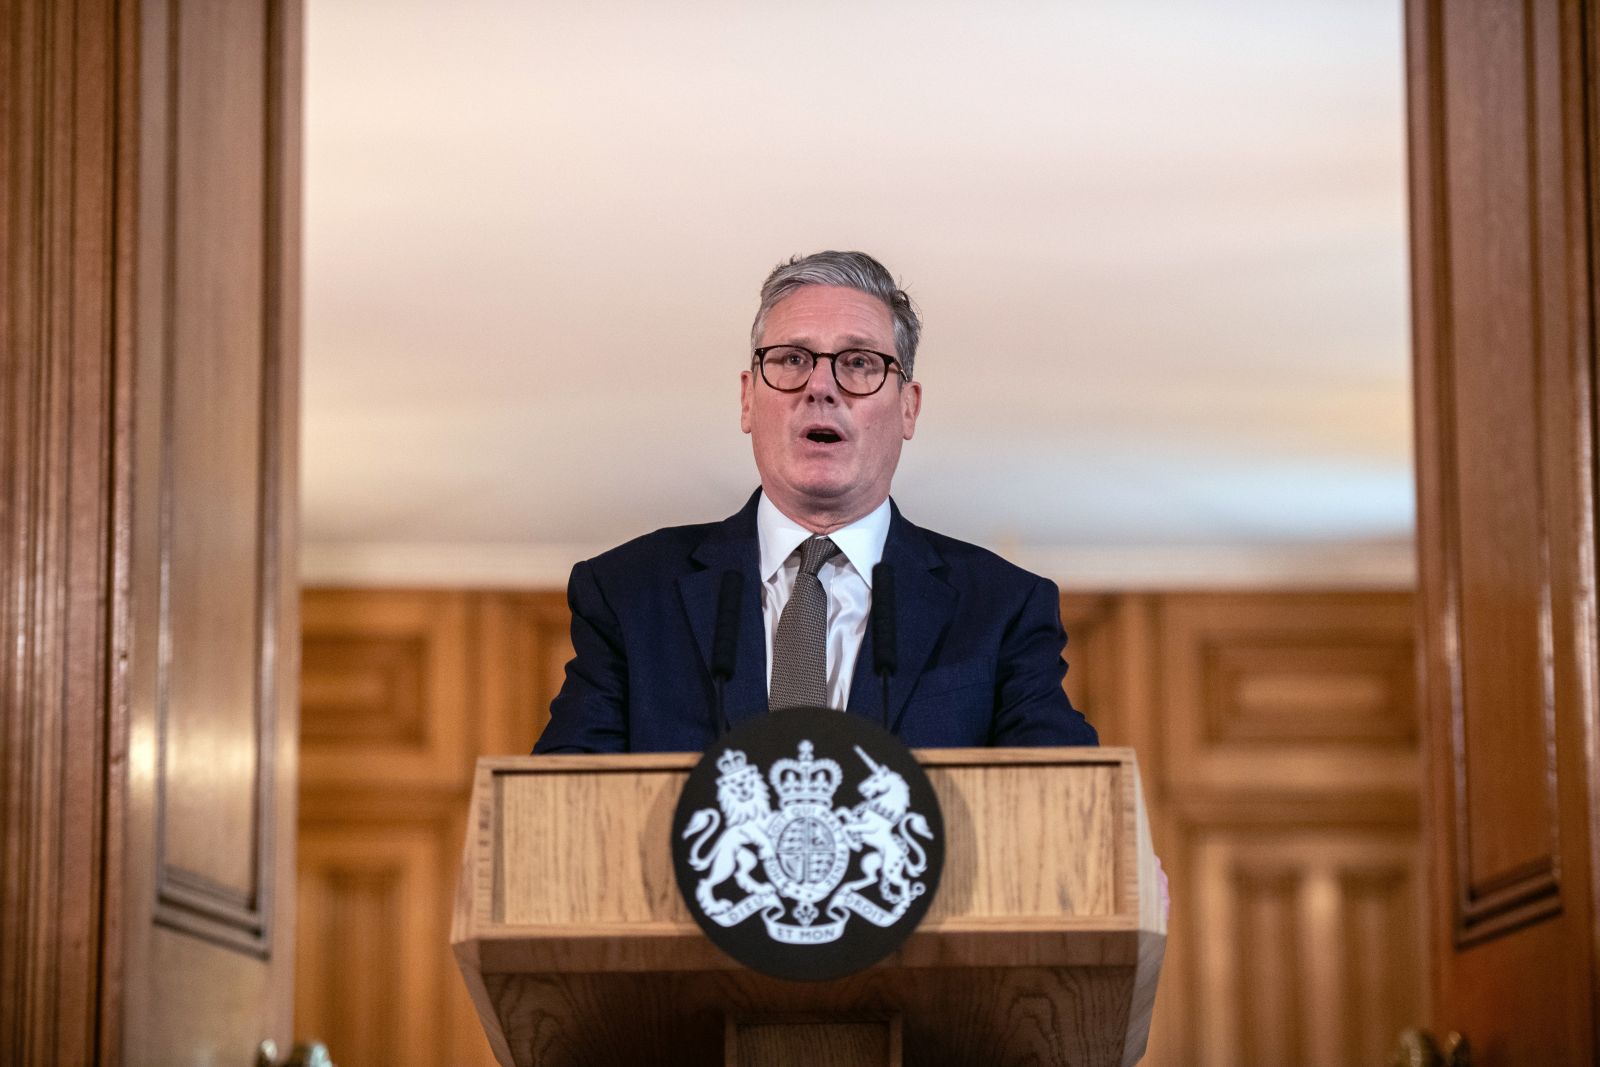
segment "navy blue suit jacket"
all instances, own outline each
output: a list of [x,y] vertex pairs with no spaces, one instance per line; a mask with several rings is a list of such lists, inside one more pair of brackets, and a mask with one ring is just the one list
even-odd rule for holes
[[[725,687],[725,709],[731,724],[766,712],[766,640],[761,606],[756,519],[758,492],[741,511],[723,522],[661,529],[573,567],[568,593],[575,653],[535,753],[701,751],[716,737],[714,691],[709,667],[722,574],[734,569],[744,576],[735,674]],[[846,711],[887,725],[910,747],[1096,745],[1097,732],[1069,702],[1062,688],[1064,640],[1055,585],[1008,563],[987,550],[922,529],[907,522],[894,506],[882,559],[895,569],[899,669],[890,681],[887,717],[880,682],[872,673],[871,627],[858,654]]]

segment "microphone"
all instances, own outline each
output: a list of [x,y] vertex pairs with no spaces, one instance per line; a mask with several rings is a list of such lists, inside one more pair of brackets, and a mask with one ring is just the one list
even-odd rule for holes
[[711,672],[714,685],[717,735],[719,739],[730,729],[724,706],[724,687],[735,671],[743,577],[740,572],[731,570],[722,575],[719,591],[716,621],[711,652]]
[[889,730],[889,683],[898,666],[894,576],[892,566],[881,561],[873,569],[871,620],[874,656],[874,670],[881,680],[883,701],[883,727]]

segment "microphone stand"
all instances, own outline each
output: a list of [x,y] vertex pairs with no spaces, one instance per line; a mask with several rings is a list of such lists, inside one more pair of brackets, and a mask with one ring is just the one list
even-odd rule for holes
[[729,570],[722,575],[719,591],[716,627],[713,637],[711,671],[714,688],[714,704],[716,737],[719,742],[731,728],[725,709],[725,685],[735,671],[741,597],[743,586],[743,576],[739,571]]
[[887,733],[890,729],[890,680],[897,667],[897,638],[895,608],[895,593],[893,569],[889,564],[880,562],[873,569],[872,606],[871,624],[873,636],[874,670],[880,679],[882,690],[882,726]]

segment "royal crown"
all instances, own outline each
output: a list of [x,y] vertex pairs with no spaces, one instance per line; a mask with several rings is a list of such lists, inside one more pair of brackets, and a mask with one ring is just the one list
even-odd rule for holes
[[769,775],[771,783],[778,792],[780,803],[785,806],[794,803],[810,803],[831,804],[834,793],[842,780],[842,772],[838,764],[830,759],[813,759],[813,743],[803,739],[798,746],[799,760],[782,759],[775,761]]
[[742,751],[728,749],[717,758],[717,765],[720,773],[718,781],[719,787],[747,778],[752,778],[759,782],[759,772],[757,768],[749,764],[745,755]]

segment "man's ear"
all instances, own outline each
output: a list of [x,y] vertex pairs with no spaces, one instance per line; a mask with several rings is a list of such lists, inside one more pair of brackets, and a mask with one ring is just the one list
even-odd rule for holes
[[903,432],[903,440],[912,440],[917,419],[920,412],[921,386],[920,381],[912,381],[902,386],[900,398],[902,410]]
[[749,434],[751,430],[751,408],[753,401],[754,382],[752,372],[748,371],[742,371],[740,377],[740,425],[742,432]]

